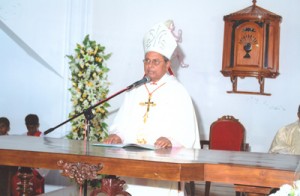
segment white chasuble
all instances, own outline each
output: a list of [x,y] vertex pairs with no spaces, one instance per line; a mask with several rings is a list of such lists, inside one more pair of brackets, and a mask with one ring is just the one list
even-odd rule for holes
[[[126,93],[124,102],[121,107],[110,129],[110,134],[113,133],[119,135],[124,143],[139,143],[154,144],[159,137],[167,137],[172,143],[172,147],[195,148],[199,149],[200,147],[198,128],[197,121],[192,101],[189,95],[181,83],[180,84],[174,76],[170,76],[166,74],[162,79],[155,84],[149,83],[138,87]],[[170,195],[177,195],[182,193],[178,193],[178,182],[138,179],[129,179],[125,178],[128,187],[127,191],[133,195],[145,195],[145,192],[150,189],[156,189],[157,193],[151,193],[151,195],[163,196]],[[143,190],[144,194],[135,192],[138,190]],[[149,100],[149,95],[152,98]]]

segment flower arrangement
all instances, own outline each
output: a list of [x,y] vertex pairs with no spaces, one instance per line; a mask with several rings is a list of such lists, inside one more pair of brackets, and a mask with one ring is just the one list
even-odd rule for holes
[[[69,114],[69,118],[73,117],[90,107],[96,104],[101,100],[105,99],[109,91],[108,87],[110,84],[107,79],[107,74],[109,70],[105,62],[110,58],[111,54],[105,54],[105,47],[89,39],[89,35],[86,35],[81,45],[77,44],[74,55],[66,55],[69,59],[69,66],[71,74],[72,87],[68,89],[71,92],[72,110]],[[104,121],[107,117],[108,112],[107,108],[111,106],[106,102],[94,108],[93,111],[94,117],[91,121],[90,125],[89,140],[94,141],[100,141],[107,136],[107,125]],[[71,139],[81,140],[85,138],[86,122],[85,115],[81,115],[71,121],[72,129],[67,136],[67,138]]]
[[298,181],[294,181],[292,186],[287,184],[282,185],[278,191],[275,193],[269,195],[272,196],[300,196],[300,180],[296,180]]

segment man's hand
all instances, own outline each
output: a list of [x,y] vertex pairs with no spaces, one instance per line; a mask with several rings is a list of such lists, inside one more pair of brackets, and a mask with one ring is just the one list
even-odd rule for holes
[[168,138],[164,137],[159,137],[161,138],[158,138],[154,144],[156,147],[161,148],[172,148],[172,144],[170,140]]
[[122,142],[121,138],[117,135],[116,134],[112,134],[108,136],[103,142],[103,143],[110,144],[121,144]]

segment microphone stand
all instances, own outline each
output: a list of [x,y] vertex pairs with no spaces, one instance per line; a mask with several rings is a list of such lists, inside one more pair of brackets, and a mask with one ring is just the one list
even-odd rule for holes
[[[87,120],[91,120],[94,116],[91,110],[101,104],[122,93],[125,91],[130,90],[133,88],[138,87],[138,86],[146,83],[150,81],[150,79],[147,75],[140,80],[121,90],[116,93],[105,99],[100,101],[94,105],[93,105],[86,109],[82,112],[63,122],[56,126],[57,127],[51,128],[49,129],[44,132],[44,135],[46,135],[51,132],[55,130],[57,128],[74,119],[83,114],[84,114]],[[87,133],[86,133],[87,135],[89,134]]]
[[[90,106],[89,108],[85,109],[81,112],[77,114],[65,121],[56,126],[45,131],[44,134],[45,135],[53,131],[57,128],[74,119],[78,117],[83,114],[85,115],[87,125],[86,130],[86,154],[89,150],[88,151],[89,144],[89,140],[90,124],[95,115],[92,113],[92,109],[118,95],[124,92],[125,91],[130,90],[140,85],[150,81],[150,78],[148,77],[144,77],[143,79],[138,81],[123,89],[105,99],[100,101],[94,105]],[[87,181],[86,179],[83,186],[84,188],[84,196],[87,196]]]
[[[94,115],[91,110],[96,107],[103,103],[120,94],[124,92],[125,91],[132,89],[128,87],[125,88],[112,95],[105,99],[100,101],[94,105],[93,105],[88,108],[77,114],[65,121],[52,128],[49,129],[44,132],[44,135],[46,135],[50,133],[59,127],[76,118],[82,115],[83,113],[87,120],[87,121],[91,120],[94,116]],[[87,135],[88,137],[88,132]]]
[[[89,135],[91,120],[96,116],[92,113],[92,109],[107,101],[116,96],[124,92],[125,91],[129,90],[135,86],[129,86],[125,88],[112,95],[105,99],[100,101],[94,105],[93,105],[79,113],[75,115],[67,120],[52,128],[51,128],[44,132],[44,135],[46,135],[51,132],[55,130],[57,128],[74,119],[78,117],[83,114],[84,114],[85,117],[87,122],[86,135],[86,148],[88,152],[88,149]],[[83,186],[84,188],[84,196],[87,196],[87,181],[86,179]]]
[[[89,108],[85,110],[83,111],[85,112],[83,112],[86,119],[86,137],[85,135],[86,139],[86,152],[89,152],[89,144],[88,146],[89,139],[88,141],[89,137],[91,121],[95,116],[92,112],[91,109],[93,108]],[[84,195],[85,196],[87,196],[87,192],[88,186],[87,180],[85,180],[84,183],[83,187]]]

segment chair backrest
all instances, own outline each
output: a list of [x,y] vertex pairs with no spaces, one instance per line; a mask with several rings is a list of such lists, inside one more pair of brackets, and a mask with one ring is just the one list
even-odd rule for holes
[[222,150],[240,151],[244,151],[245,143],[244,145],[245,137],[245,130],[244,126],[240,123],[238,119],[236,119],[232,116],[227,115],[220,118],[216,121],[211,124],[210,129],[209,149]]

